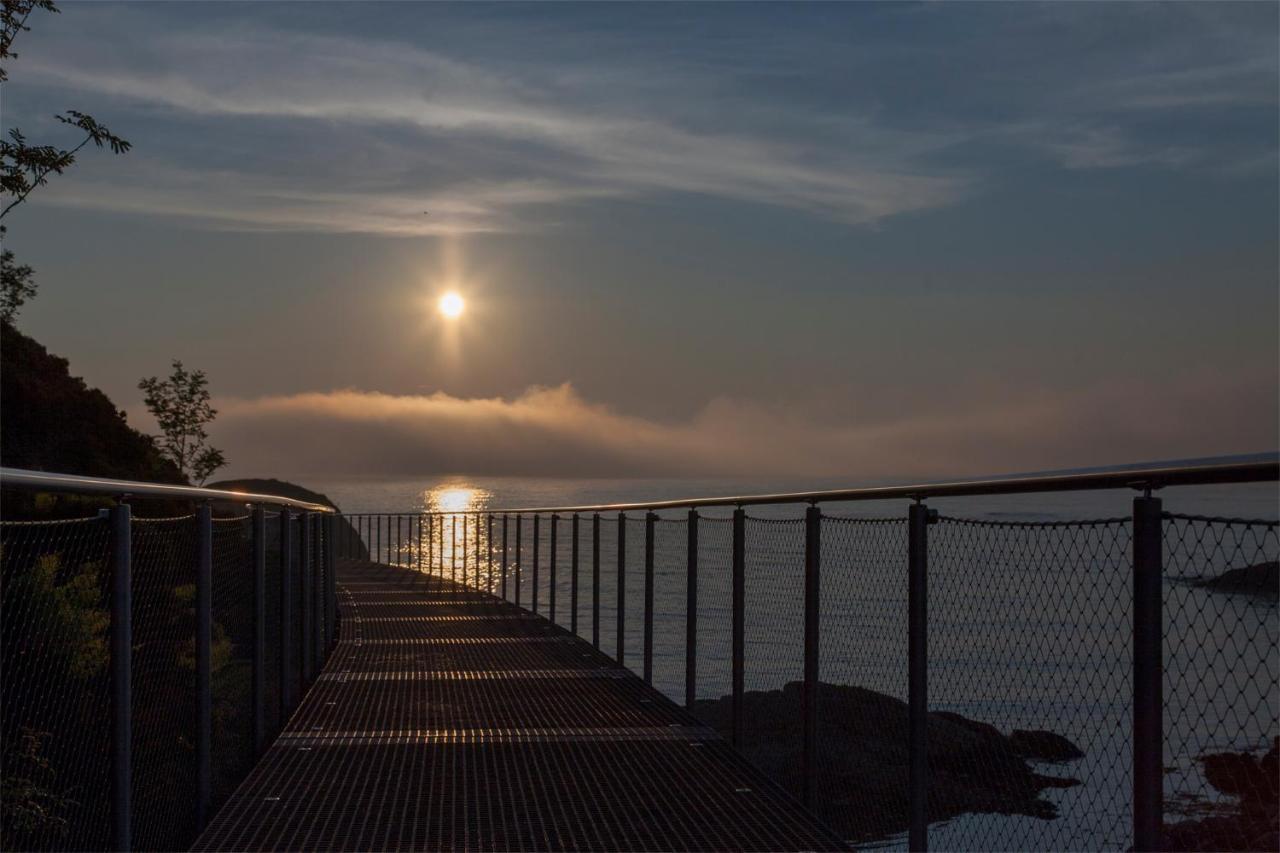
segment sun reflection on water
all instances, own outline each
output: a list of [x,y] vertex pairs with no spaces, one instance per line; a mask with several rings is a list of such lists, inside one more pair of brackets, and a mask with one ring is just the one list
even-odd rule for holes
[[465,482],[448,482],[426,490],[423,494],[424,509],[429,515],[424,561],[430,572],[472,586],[488,589],[493,560],[487,518],[477,512],[489,507],[493,497],[492,492]]

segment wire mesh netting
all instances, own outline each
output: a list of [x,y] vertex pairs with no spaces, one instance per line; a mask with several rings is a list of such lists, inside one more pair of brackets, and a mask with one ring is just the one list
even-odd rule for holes
[[[730,694],[732,684],[731,650],[732,546],[733,520],[725,516],[704,515],[698,520],[698,568],[697,669],[696,694],[698,700],[716,701]],[[694,713],[702,717],[704,705],[695,703]]]
[[1277,848],[1276,813],[1280,789],[1280,621],[1277,617],[1279,544],[1276,522],[1166,514],[1163,526],[1165,579],[1164,600],[1165,845],[1175,849],[1263,850]]
[[254,635],[254,570],[252,556],[252,521],[250,516],[214,520],[212,542],[212,590],[211,687],[213,704],[212,755],[212,807],[215,811],[254,764],[252,686]]
[[643,659],[644,608],[645,560],[645,517],[641,512],[628,515],[626,524],[625,565],[625,592],[621,601],[625,608],[623,615],[626,661],[629,668],[638,673],[642,672]]
[[616,514],[601,514],[600,519],[600,578],[598,586],[599,610],[599,646],[601,650],[616,660],[618,648],[617,618],[618,608],[618,523]]
[[936,830],[937,844],[970,849],[1038,849],[1123,848],[1129,844],[1131,670],[1130,520],[1124,519],[1055,523],[976,521],[943,517],[929,532],[929,696],[930,820],[938,821],[966,815]]
[[283,652],[281,612],[281,576],[280,525],[278,513],[266,513],[265,533],[266,563],[265,568],[263,657],[265,668],[263,680],[264,726],[266,737],[270,739],[281,730],[283,723],[281,711],[281,656]]
[[685,668],[687,613],[688,524],[685,518],[661,518],[655,522],[654,543],[654,592],[653,685],[674,702],[683,705],[685,700],[684,672]]
[[908,763],[906,707],[907,693],[907,592],[906,519],[825,516],[820,530],[821,558],[820,608],[821,642],[818,703],[820,748],[816,768],[817,812],[846,837],[857,842],[881,840],[906,826]]
[[196,719],[195,612],[196,525],[194,515],[170,519],[136,519],[133,526],[133,718],[133,828],[135,848],[147,850],[171,850],[184,848],[196,831],[195,724]]
[[93,518],[73,521],[0,523],[0,671],[3,675],[0,734],[3,740],[4,812],[0,825],[0,847],[6,850],[65,850],[104,849],[110,845],[109,681],[108,666],[110,563],[110,535],[106,519]]
[[[0,711],[3,787],[0,847],[7,850],[109,849],[113,845],[111,664],[112,592],[116,585],[113,528],[106,515],[71,521],[6,521],[0,524],[0,667],[4,678]],[[132,519],[130,584],[131,848],[142,850],[186,849],[196,836],[198,795],[197,580],[201,537],[197,515]],[[215,811],[253,767],[256,758],[253,699],[256,594],[252,516],[213,518],[209,538],[210,592],[210,807]],[[282,637],[280,519],[274,512],[266,521],[263,649],[263,732],[269,739],[279,730]],[[294,545],[290,589],[293,607],[290,636],[295,672],[302,641],[297,614],[309,608],[316,628],[324,615],[327,538],[318,516],[312,524],[308,564],[314,584],[309,599],[300,598],[300,523],[295,516],[288,531]],[[322,637],[312,634],[314,664],[318,670],[328,649]]]

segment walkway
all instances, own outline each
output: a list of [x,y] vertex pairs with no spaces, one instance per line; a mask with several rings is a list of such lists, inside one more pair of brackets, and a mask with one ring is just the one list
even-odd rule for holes
[[372,563],[348,563],[338,571],[342,637],[327,666],[288,726],[196,843],[196,850],[836,850],[845,848],[788,797],[733,752],[719,736],[582,640],[544,620],[496,599],[447,587],[414,572]]

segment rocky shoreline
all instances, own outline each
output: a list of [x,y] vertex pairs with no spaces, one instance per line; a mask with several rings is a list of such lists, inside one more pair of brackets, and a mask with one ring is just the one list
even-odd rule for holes
[[[864,688],[821,683],[819,690],[821,816],[847,839],[857,842],[883,839],[908,829],[908,709],[903,701]],[[1084,753],[1064,737],[1048,731],[1017,731],[1007,736],[991,725],[948,712],[933,712],[928,721],[931,794],[927,809],[931,823],[974,812],[1026,815],[1045,819],[1056,817],[1055,807],[1040,795],[1045,789],[1080,784],[1074,778],[1039,775],[1028,762],[1070,762]],[[775,780],[797,795],[801,791],[800,684],[795,681],[776,691],[751,691],[744,694],[744,754]],[[709,725],[727,734],[731,720],[730,697],[697,702],[694,713]]]

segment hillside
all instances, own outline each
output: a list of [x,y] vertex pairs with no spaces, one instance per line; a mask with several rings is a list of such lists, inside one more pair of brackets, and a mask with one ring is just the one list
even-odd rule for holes
[[246,492],[259,494],[280,496],[313,503],[326,505],[335,509],[341,509],[324,494],[315,492],[296,484],[276,479],[252,478],[239,478],[206,483],[206,488]]
[[72,474],[181,484],[185,481],[175,466],[161,456],[150,437],[130,427],[125,416],[104,393],[69,373],[68,361],[50,353],[44,346],[7,323],[0,322],[0,465]]

